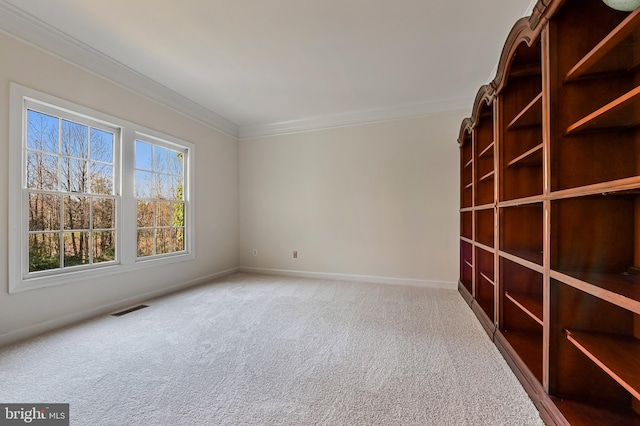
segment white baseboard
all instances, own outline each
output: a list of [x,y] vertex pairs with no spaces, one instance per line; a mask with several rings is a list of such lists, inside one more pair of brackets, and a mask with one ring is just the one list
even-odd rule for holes
[[184,282],[161,289],[103,305],[84,311],[75,313],[65,316],[5,333],[0,335],[0,347],[23,340],[69,325],[102,315],[109,314],[118,310],[171,293],[184,289],[206,283],[232,274],[238,272],[239,268],[233,268]]
[[243,272],[270,275],[290,276],[294,277],[349,281],[375,283],[379,284],[402,285],[429,288],[451,289],[456,291],[457,287],[457,282],[450,282],[412,279],[388,277],[362,275],[342,274],[301,271],[264,268],[244,267],[240,267],[238,271]]

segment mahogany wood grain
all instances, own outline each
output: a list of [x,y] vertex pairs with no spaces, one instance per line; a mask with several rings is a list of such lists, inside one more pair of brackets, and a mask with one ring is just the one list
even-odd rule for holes
[[544,325],[543,320],[543,305],[541,295],[534,295],[526,293],[505,292],[505,296],[534,320],[542,326]]
[[565,331],[568,340],[628,391],[636,398],[640,398],[640,341],[632,336],[589,332],[567,329]]
[[638,63],[631,50],[636,46],[640,35],[640,9],[636,9],[604,38],[572,68],[567,72],[566,81],[572,81],[593,73],[600,73],[605,71],[618,70],[630,70],[636,67]]

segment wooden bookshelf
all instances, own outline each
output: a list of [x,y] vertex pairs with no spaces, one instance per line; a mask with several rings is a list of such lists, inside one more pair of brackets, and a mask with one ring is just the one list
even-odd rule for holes
[[517,20],[504,45],[494,81],[478,90],[471,117],[464,121],[459,135],[461,186],[461,293],[522,383],[548,425],[640,425],[640,8],[630,13],[612,10],[601,0],[539,0],[530,17]]

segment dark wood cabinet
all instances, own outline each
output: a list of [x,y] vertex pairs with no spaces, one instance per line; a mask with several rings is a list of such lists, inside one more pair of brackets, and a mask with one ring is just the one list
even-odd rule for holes
[[495,80],[479,89],[470,118],[463,120],[460,131],[460,291],[533,400],[547,424],[640,424],[640,9],[630,13],[612,10],[601,0],[539,0],[531,16],[517,21],[505,42]]

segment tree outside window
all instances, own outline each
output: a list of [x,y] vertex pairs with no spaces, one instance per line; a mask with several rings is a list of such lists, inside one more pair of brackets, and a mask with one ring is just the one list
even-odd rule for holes
[[115,225],[116,199],[114,192],[114,150],[117,130],[109,131],[48,114],[27,108],[26,145],[26,185],[29,217],[28,234],[29,272],[34,272],[114,261],[116,257]]
[[145,257],[185,251],[185,201],[183,193],[184,177],[184,153],[156,144],[141,140],[137,140],[135,154],[135,193],[137,200],[137,257]]

